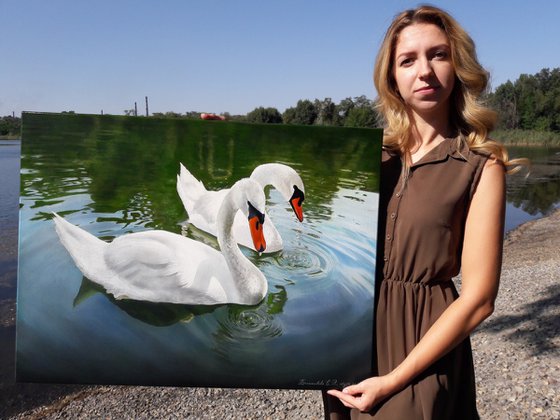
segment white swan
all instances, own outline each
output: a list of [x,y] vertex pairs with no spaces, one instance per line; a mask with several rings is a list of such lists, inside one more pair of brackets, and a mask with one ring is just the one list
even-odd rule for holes
[[[196,179],[181,162],[180,167],[180,173],[177,177],[177,191],[189,216],[189,222],[198,228],[215,236],[217,231],[217,215],[222,201],[229,190],[207,191],[202,182]],[[281,194],[290,204],[299,221],[303,221],[303,215],[302,204],[304,200],[304,187],[303,182],[295,170],[285,164],[270,163],[257,166],[249,177],[261,185],[263,189],[270,184],[278,190]],[[278,252],[284,247],[281,236],[269,217],[265,214],[267,222],[264,226],[264,232],[267,242],[266,252]],[[240,213],[234,221],[233,230],[234,237],[239,244],[254,249],[248,230],[243,228],[244,222]]]
[[267,293],[267,282],[264,274],[242,254],[232,235],[233,220],[239,209],[248,219],[255,246],[261,253],[266,247],[263,232],[265,197],[263,190],[255,181],[246,178],[237,182],[225,196],[217,217],[219,243],[222,253],[206,245],[178,234],[157,230],[134,233],[118,237],[108,244],[82,229],[68,222],[55,213],[54,219],[56,231],[63,245],[67,249],[77,266],[86,277],[103,287],[117,299],[131,299],[143,301],[201,305],[209,305],[229,303],[252,305],[259,303]]

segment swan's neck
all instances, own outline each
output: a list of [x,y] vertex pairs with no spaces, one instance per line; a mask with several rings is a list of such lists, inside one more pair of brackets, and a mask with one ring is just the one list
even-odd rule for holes
[[271,185],[278,190],[277,181],[280,179],[282,179],[281,168],[278,164],[262,164],[255,168],[250,177],[250,178],[258,183],[264,190],[266,186]]
[[262,164],[255,168],[250,177],[250,178],[258,183],[264,190],[269,184],[281,193],[285,200],[289,200],[293,192],[289,183],[290,176],[289,169],[284,165],[273,163],[266,164]]
[[264,276],[257,267],[250,262],[242,253],[233,236],[232,229],[233,224],[237,210],[233,204],[230,196],[231,190],[224,200],[218,214],[217,230],[217,236],[220,248],[232,275],[234,285],[237,290],[242,301],[255,304],[261,301],[267,290],[267,284]]

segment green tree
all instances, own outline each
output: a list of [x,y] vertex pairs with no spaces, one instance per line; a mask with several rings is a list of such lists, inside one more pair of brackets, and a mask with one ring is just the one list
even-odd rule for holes
[[296,113],[296,109],[293,107],[291,107],[286,109],[282,115],[283,121],[286,124],[295,124]]
[[506,83],[501,85],[495,90],[494,94],[489,96],[489,102],[493,108],[499,112],[499,116],[498,127],[505,129],[515,129],[519,127],[518,106],[517,107],[518,99],[514,85],[509,79]]
[[348,127],[352,127],[375,128],[377,125],[377,114],[371,105],[366,107],[354,107],[349,111],[345,121],[344,126]]
[[354,102],[351,97],[347,97],[339,102],[336,106],[335,112],[335,116],[334,121],[335,121],[335,125],[344,126],[347,117],[351,109],[354,108]]
[[314,104],[315,108],[317,112],[317,118],[314,124],[323,125],[335,125],[336,105],[331,98],[328,97],[323,100],[315,99]]
[[185,113],[185,118],[190,119],[200,119],[200,115],[201,113],[197,111],[189,111]]
[[364,95],[362,95],[358,97],[354,97],[353,101],[354,105],[354,107],[361,108],[365,108],[372,107],[373,103],[373,102]]
[[253,110],[246,115],[246,121],[253,123],[283,123],[282,116],[279,111],[275,108],[270,107],[266,108],[262,107],[258,107]]
[[526,129],[534,129],[537,115],[536,110],[536,94],[538,90],[536,79],[529,75],[522,74],[516,82],[516,90],[518,90],[519,99],[520,123],[520,127]]
[[309,100],[299,100],[295,108],[293,117],[292,124],[311,125],[314,123],[317,118],[317,111],[313,103]]
[[5,136],[19,136],[21,131],[21,118],[13,116],[5,116],[0,118],[0,135]]
[[492,107],[498,112],[500,117],[498,127],[508,129],[519,129],[560,132],[560,67],[552,70],[546,68],[534,75],[523,74],[514,82],[509,81],[497,87],[494,92],[489,95],[488,100]]

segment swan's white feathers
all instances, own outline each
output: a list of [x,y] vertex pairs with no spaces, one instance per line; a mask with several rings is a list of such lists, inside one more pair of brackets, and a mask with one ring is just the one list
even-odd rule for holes
[[[217,235],[217,214],[223,200],[229,189],[225,189],[217,191],[209,191],[180,163],[180,174],[177,178],[177,190],[189,217],[189,222],[198,228],[215,236]],[[272,185],[279,190],[285,200],[289,200],[293,192],[293,185],[297,185],[300,190],[304,191],[304,186],[301,178],[294,169],[286,165],[274,163],[270,163],[257,166],[251,175],[251,179],[257,182],[263,189],[268,185]],[[277,252],[283,249],[283,242],[279,232],[266,212],[265,213],[264,235],[267,243],[265,253]],[[233,234],[238,244],[254,250],[253,242],[247,226],[247,221],[242,212],[237,212],[233,226]]]
[[[224,288],[231,288],[230,274],[227,266],[220,252],[187,238],[165,231],[147,231],[119,237],[109,244],[105,257],[105,262],[110,271],[115,274],[107,284],[102,284],[108,291],[117,297],[121,295],[138,300],[151,301],[164,301],[174,303],[201,304],[214,304],[226,301],[229,297]],[[196,264],[188,263],[196,260]]]
[[180,173],[177,177],[177,191],[188,213],[193,212],[193,207],[198,200],[205,194],[208,192],[201,181],[197,180],[184,166],[181,162],[180,165]]
[[293,185],[297,186],[302,192],[305,192],[304,184],[300,176],[294,169],[287,165],[276,163],[266,163],[256,167],[251,174],[250,178],[256,181],[264,188],[269,185],[271,185],[278,190],[286,201],[290,200],[291,197],[294,192]]
[[[220,252],[183,236],[164,231],[148,231],[120,236],[108,244],[55,214],[54,219],[56,230],[63,245],[69,252],[76,265],[87,278],[102,286],[117,299],[132,299],[145,301],[211,305],[226,302],[230,299],[235,299],[235,303],[240,303],[238,293],[232,291],[231,277],[227,265]],[[188,261],[197,261],[198,264],[189,265]],[[228,294],[224,288],[230,289]]]
[[189,222],[200,229],[215,235],[215,232],[212,227],[217,225],[217,219],[218,213],[215,209],[220,207],[225,197],[229,191],[229,189],[216,191],[207,191],[202,198],[191,202],[189,216]]
[[70,254],[76,265],[87,278],[103,287],[117,299],[131,299],[145,301],[200,305],[209,305],[229,303],[246,304],[256,304],[263,299],[267,291],[266,278],[240,251],[231,235],[231,225],[233,214],[239,206],[245,206],[248,200],[254,202],[257,208],[264,208],[265,196],[256,182],[246,179],[235,184],[223,205],[221,240],[225,245],[222,253],[204,244],[174,233],[158,230],[133,233],[120,236],[109,243],[105,242],[54,214],[55,228],[61,242]]
[[[61,242],[70,254],[76,265],[86,277],[91,278],[92,273],[96,272],[97,267],[94,261],[98,261],[102,259],[106,248],[108,244],[86,231],[68,222],[57,214],[54,213],[55,228]],[[111,274],[107,272],[104,274],[108,275]]]

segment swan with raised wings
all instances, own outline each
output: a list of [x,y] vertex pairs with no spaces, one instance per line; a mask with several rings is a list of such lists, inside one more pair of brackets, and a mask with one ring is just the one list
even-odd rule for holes
[[[208,191],[200,180],[195,178],[181,162],[180,167],[180,173],[177,177],[177,191],[189,216],[189,222],[199,229],[216,236],[217,228],[217,215],[222,201],[229,190],[225,189],[217,191]],[[305,196],[305,191],[302,179],[294,169],[287,165],[276,163],[268,163],[257,166],[252,173],[250,179],[256,180],[263,190],[266,186],[271,185],[280,192],[284,199],[288,201],[299,221],[303,221],[303,211],[302,206]],[[267,241],[267,253],[276,252],[282,250],[283,244],[281,236],[269,217],[266,213],[264,217],[268,220],[263,230]],[[243,228],[243,218],[240,213],[235,219],[233,227],[233,236],[239,244],[249,248],[254,249],[250,236],[247,230]]]
[[261,186],[254,181],[246,178],[239,181],[225,195],[217,216],[218,240],[221,252],[194,240],[180,235],[160,230],[140,232],[120,236],[109,243],[101,240],[82,229],[70,223],[55,213],[54,218],[56,231],[61,241],[84,276],[103,287],[117,299],[130,299],[142,301],[200,305],[210,305],[231,303],[249,305],[257,304],[264,298],[268,289],[265,275],[243,255],[232,235],[232,226],[239,209],[246,218],[255,248],[261,253],[267,246],[263,233],[265,196]]

